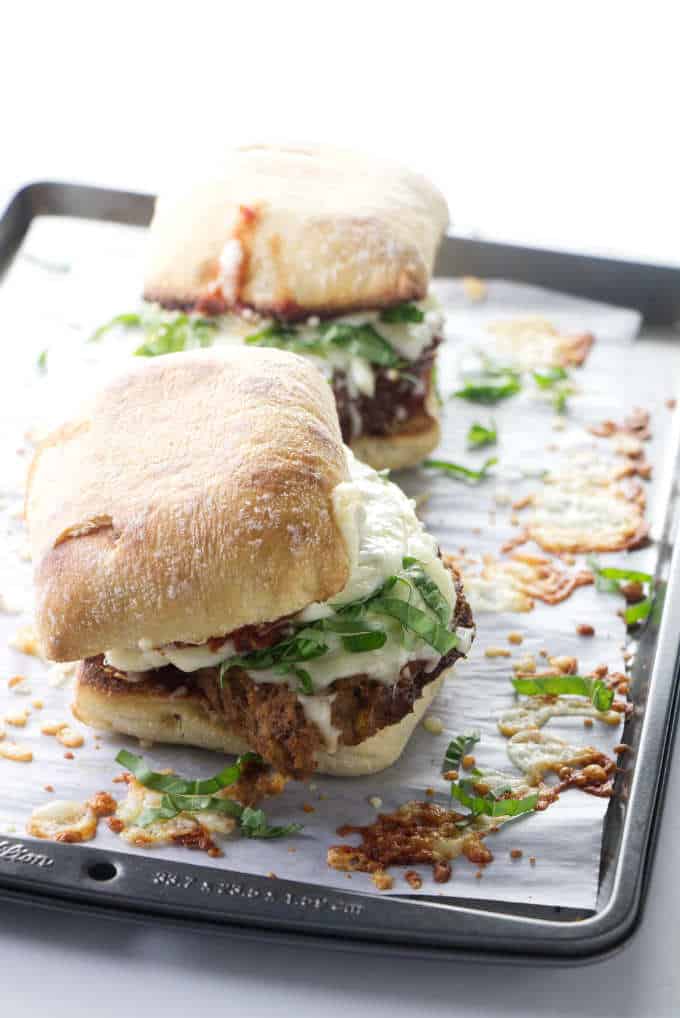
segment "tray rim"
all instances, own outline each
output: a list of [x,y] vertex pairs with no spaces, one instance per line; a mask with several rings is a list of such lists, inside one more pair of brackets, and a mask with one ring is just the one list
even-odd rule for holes
[[[168,885],[152,902],[141,888],[134,892],[116,888],[120,875],[110,885],[94,882],[82,861],[113,860],[124,877],[128,868],[157,872],[164,862],[101,849],[48,844],[42,854],[40,841],[0,835],[0,899],[144,921],[160,918],[176,925],[231,934],[339,947],[413,956],[461,958],[500,962],[518,958],[544,964],[571,964],[594,961],[620,948],[639,925],[658,831],[680,701],[678,688],[680,620],[675,626],[667,611],[663,616],[656,655],[650,677],[653,685],[658,682],[659,656],[671,677],[662,718],[656,698],[649,702],[662,729],[655,749],[659,770],[643,826],[631,832],[630,808],[626,811],[618,853],[616,874],[608,902],[602,909],[576,923],[493,912],[493,902],[481,908],[395,897],[382,898],[356,891],[341,893],[301,882],[278,880],[275,887],[283,897],[262,912],[261,907],[272,886],[268,879],[192,864],[166,864],[168,869],[210,884],[236,882],[244,887],[244,902],[230,892],[194,902],[172,894],[177,888]],[[613,273],[654,277],[655,310],[648,323],[672,326],[680,314],[680,268],[648,265],[447,236],[438,263],[439,274],[448,275],[477,264],[485,254],[510,277],[587,296]],[[0,280],[35,217],[41,214],[77,217],[142,226],[149,222],[153,201],[152,195],[86,185],[46,181],[27,184],[14,194],[0,219]],[[47,869],[10,858],[12,851],[24,845],[52,860]],[[680,545],[673,548],[666,596],[680,595]],[[589,283],[588,291],[566,288],[559,278],[574,265]],[[449,920],[454,916],[462,923],[458,933],[414,922],[415,916]],[[376,914],[360,922],[337,923],[344,907],[360,907],[354,921],[366,906]],[[674,487],[664,509],[666,518],[661,552],[668,551],[668,530],[678,494]],[[634,878],[623,887],[622,870],[637,841],[639,845]],[[305,909],[320,911],[318,900],[322,898],[335,922],[311,916]],[[640,780],[640,766],[635,769],[630,796],[633,800]],[[646,313],[650,300],[623,302]],[[547,266],[540,283],[532,273],[539,261]],[[645,717],[640,738],[649,741],[649,718]],[[64,877],[52,880],[52,866],[63,867]],[[677,455],[680,433],[676,425],[673,444]],[[478,273],[485,276],[501,274],[492,270]],[[408,943],[401,931],[408,930]]]

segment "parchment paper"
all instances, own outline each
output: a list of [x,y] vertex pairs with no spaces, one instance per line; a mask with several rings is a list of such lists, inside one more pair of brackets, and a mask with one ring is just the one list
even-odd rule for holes
[[[23,730],[6,726],[6,738],[32,746],[35,761],[25,764],[0,759],[0,832],[22,834],[32,807],[54,798],[83,799],[102,788],[122,796],[121,786],[110,783],[120,769],[113,757],[123,745],[139,753],[136,740],[100,735],[81,727],[86,743],[69,761],[57,740],[39,733],[43,719],[69,719],[70,683],[58,684],[48,665],[8,647],[8,641],[31,617],[30,573],[21,510],[23,475],[31,454],[25,435],[49,419],[67,414],[95,379],[123,363],[137,339],[110,337],[101,347],[85,346],[85,338],[108,317],[138,307],[144,231],[84,221],[37,219],[0,292],[3,360],[0,406],[0,590],[6,611],[0,614],[0,716],[39,697],[45,707],[32,710]],[[446,345],[442,348],[439,379],[445,397],[453,391],[463,349],[489,343],[487,323],[525,313],[543,314],[561,328],[595,331],[598,341],[586,367],[576,373],[581,393],[571,398],[566,430],[553,431],[554,412],[527,390],[500,406],[486,408],[446,398],[443,414],[444,436],[438,455],[477,467],[489,453],[500,457],[495,478],[473,488],[418,469],[395,477],[410,494],[421,497],[420,513],[446,551],[492,552],[516,532],[510,506],[495,503],[498,491],[510,490],[514,499],[538,484],[522,474],[555,464],[566,448],[590,447],[594,442],[581,425],[608,417],[620,419],[633,404],[654,407],[653,437],[647,456],[655,465],[655,481],[648,486],[649,512],[657,532],[662,520],[671,415],[663,406],[663,364],[642,370],[632,342],[640,325],[637,313],[503,281],[491,282],[486,302],[471,304],[460,281],[439,281],[435,287],[448,313]],[[621,600],[586,587],[560,606],[538,605],[531,614],[477,615],[478,636],[469,660],[460,664],[430,712],[444,721],[444,734],[434,736],[420,726],[399,762],[381,775],[357,780],[317,778],[306,784],[291,784],[282,796],[265,804],[271,822],[304,822],[303,834],[281,841],[224,840],[224,858],[199,857],[202,864],[373,892],[368,875],[337,873],[326,866],[326,848],[342,841],[334,832],[339,823],[368,823],[377,815],[368,798],[379,796],[384,812],[434,789],[434,801],[448,804],[447,785],[439,774],[448,739],[472,727],[483,735],[475,753],[478,765],[513,771],[495,723],[501,710],[513,703],[512,663],[518,656],[541,651],[578,656],[581,673],[601,663],[623,672],[624,625],[617,615]],[[595,906],[603,822],[608,801],[569,790],[547,811],[511,824],[488,840],[496,859],[477,880],[475,865],[457,859],[449,884],[434,884],[426,866],[417,867],[426,894],[590,909]],[[220,768],[217,755],[157,745],[143,753],[159,767],[170,766],[186,776],[207,776]],[[579,745],[588,743],[611,753],[622,732],[600,724],[586,730],[580,717],[549,721],[549,730]],[[469,423],[494,417],[501,439],[496,449],[470,453],[464,447]],[[522,632],[525,641],[507,658],[485,658],[485,647],[507,646],[508,632]],[[653,569],[654,550],[607,556],[612,561]],[[95,845],[136,852],[101,823]],[[193,861],[185,849],[156,848],[158,859]],[[576,624],[586,621],[595,626],[596,636],[587,640],[575,634]],[[47,374],[36,371],[36,357],[47,348]],[[16,673],[28,678],[13,692],[5,680]],[[397,869],[394,892],[412,893]],[[524,850],[521,860],[510,860],[511,847]]]

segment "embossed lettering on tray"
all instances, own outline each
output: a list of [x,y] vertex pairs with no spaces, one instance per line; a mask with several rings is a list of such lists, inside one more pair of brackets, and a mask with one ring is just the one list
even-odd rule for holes
[[155,871],[152,877],[153,883],[164,887],[183,890],[191,888],[196,889],[205,894],[220,896],[224,895],[244,899],[256,899],[262,902],[280,904],[299,909],[329,912],[358,917],[364,909],[363,904],[346,902],[319,895],[298,895],[291,892],[276,893],[270,888],[263,888],[241,881],[232,881],[220,879],[209,880],[201,879],[179,871]]
[[44,854],[31,851],[22,842],[16,842],[5,840],[0,841],[0,862],[8,861],[37,866],[43,868],[48,868],[54,866],[54,859]]

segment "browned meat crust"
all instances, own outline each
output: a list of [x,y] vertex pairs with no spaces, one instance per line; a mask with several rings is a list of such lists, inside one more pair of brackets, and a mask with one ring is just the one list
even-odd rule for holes
[[[155,671],[139,682],[128,683],[98,657],[83,662],[80,679],[109,696],[142,695],[151,697],[181,694],[185,690],[191,695],[199,694],[205,701],[206,708],[218,713],[228,727],[244,738],[253,749],[282,774],[300,779],[308,777],[314,772],[316,751],[322,747],[322,737],[316,725],[307,719],[295,692],[282,685],[254,682],[242,668],[231,668],[220,687],[218,668],[208,668],[187,675],[171,666]],[[345,745],[356,745],[387,726],[398,722],[412,710],[423,689],[462,656],[455,648],[439,661],[435,668],[428,672],[424,662],[412,662],[404,667],[396,684],[388,687],[362,674],[337,680],[328,691],[337,694],[332,707],[332,723],[340,731],[339,742]],[[473,626],[471,610],[464,597],[461,584],[456,576],[457,606],[451,628]]]
[[333,374],[332,383],[344,442],[349,442],[360,435],[384,436],[396,433],[403,434],[430,427],[432,417],[425,408],[432,385],[432,376],[436,349],[441,340],[435,339],[422,353],[418,359],[409,363],[407,371],[402,373],[389,368],[374,366],[375,390],[371,397],[359,394],[356,398],[349,395],[346,376],[340,372]]

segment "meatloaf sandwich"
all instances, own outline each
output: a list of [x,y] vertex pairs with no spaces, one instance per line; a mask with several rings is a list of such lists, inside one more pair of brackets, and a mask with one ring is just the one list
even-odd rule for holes
[[284,774],[301,778],[315,771],[354,776],[377,771],[395,761],[455,660],[468,650],[473,633],[471,616],[455,573],[444,564],[435,542],[415,516],[413,506],[397,486],[357,460],[342,444],[331,388],[307,360],[279,350],[234,348],[193,352],[144,362],[108,385],[79,416],[51,435],[38,449],[29,476],[27,511],[35,568],[36,624],[45,657],[57,661],[81,659],[73,713],[86,724],[154,741],[195,745],[229,753],[253,749]]
[[428,288],[436,250],[449,219],[445,199],[421,176],[370,157],[325,146],[282,147],[261,145],[230,150],[210,178],[158,199],[150,233],[150,247],[144,297],[164,308],[192,312],[203,321],[219,319],[219,331],[200,329],[200,343],[231,339],[252,346],[278,347],[309,357],[332,381],[343,437],[359,458],[377,468],[396,469],[418,463],[439,441],[438,410],[433,378],[436,348],[442,337],[443,316]]

